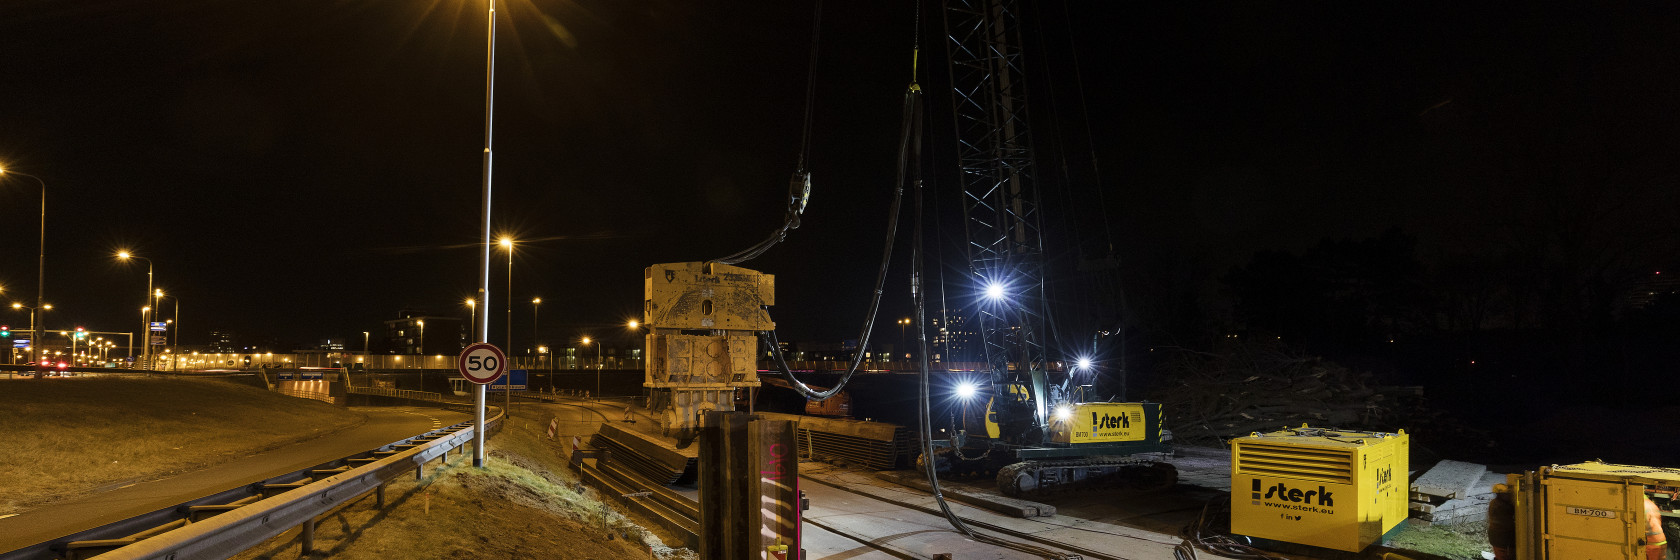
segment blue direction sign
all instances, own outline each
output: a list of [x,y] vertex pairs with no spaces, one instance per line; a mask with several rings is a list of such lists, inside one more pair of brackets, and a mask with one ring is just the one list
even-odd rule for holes
[[511,390],[518,391],[522,391],[527,390],[528,370],[522,369],[509,370],[507,374],[492,382],[488,387],[489,390],[496,391],[506,391],[510,389],[508,383],[511,381],[512,385]]

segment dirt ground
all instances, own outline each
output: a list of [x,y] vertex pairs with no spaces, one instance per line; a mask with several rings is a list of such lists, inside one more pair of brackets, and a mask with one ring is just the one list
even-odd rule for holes
[[[536,432],[531,421],[515,418],[505,430],[490,439],[486,469],[472,469],[470,455],[454,454],[447,466],[428,465],[424,479],[403,478],[387,487],[385,510],[376,509],[372,494],[352,502],[317,524],[314,557],[346,560],[385,559],[394,557],[472,559],[540,558],[560,560],[652,558],[663,560],[695,560],[693,551],[664,547],[668,535],[662,536],[604,505],[594,490],[580,484],[573,473],[543,466],[559,456],[558,448]],[[241,560],[302,558],[297,529],[233,557]]]

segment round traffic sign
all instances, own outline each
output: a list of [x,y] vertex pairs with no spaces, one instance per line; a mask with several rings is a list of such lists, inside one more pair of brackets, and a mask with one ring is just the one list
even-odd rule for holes
[[477,384],[488,384],[502,376],[507,371],[507,359],[505,353],[497,347],[491,344],[483,342],[477,342],[468,345],[457,358],[457,368],[462,377]]

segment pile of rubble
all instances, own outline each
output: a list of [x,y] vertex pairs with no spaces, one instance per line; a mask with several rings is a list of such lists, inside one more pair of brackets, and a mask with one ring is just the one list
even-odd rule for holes
[[1321,358],[1294,354],[1279,345],[1235,345],[1218,353],[1184,352],[1165,366],[1166,386],[1154,392],[1153,399],[1164,404],[1167,426],[1179,441],[1213,443],[1258,432],[1305,424],[1353,429],[1388,430],[1411,409],[1406,397],[1421,397],[1422,387],[1379,386],[1369,373],[1353,371]]

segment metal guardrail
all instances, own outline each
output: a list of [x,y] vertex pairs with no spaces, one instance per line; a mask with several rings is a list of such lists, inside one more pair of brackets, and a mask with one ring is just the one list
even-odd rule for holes
[[[0,560],[16,560],[81,556],[83,549],[104,559],[151,559],[164,560],[225,559],[255,546],[294,527],[303,527],[303,553],[311,552],[315,520],[370,492],[377,492],[382,508],[384,484],[411,471],[418,478],[427,462],[447,455],[450,449],[472,446],[474,431],[469,421],[384,446],[377,450],[226,491],[211,496],[22,549],[0,554]],[[486,421],[487,436],[498,430],[506,414],[500,413]],[[322,469],[336,463],[342,467]]]
[[386,388],[364,387],[348,387],[347,392],[353,394],[362,394],[438,402],[449,402],[441,394],[432,392]]

